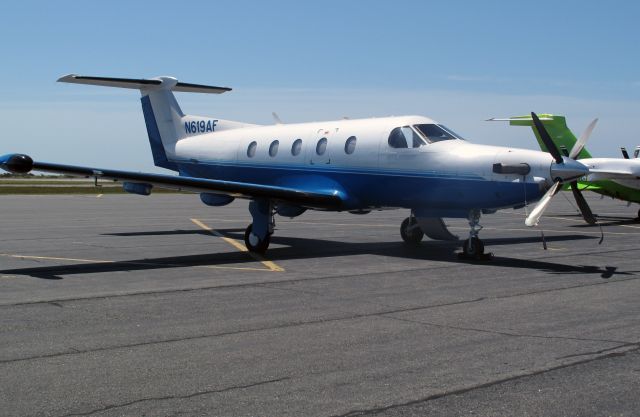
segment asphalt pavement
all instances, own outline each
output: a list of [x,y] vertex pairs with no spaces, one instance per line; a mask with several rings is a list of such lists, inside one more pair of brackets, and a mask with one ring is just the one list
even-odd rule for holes
[[[483,217],[480,235],[495,258],[487,262],[458,259],[459,243],[426,240],[417,248],[402,244],[398,227],[408,212],[397,210],[363,214],[308,212],[295,219],[279,219],[269,252],[261,258],[242,250],[243,233],[250,220],[245,200],[220,208],[206,207],[194,195],[0,196],[0,415],[153,416],[197,415],[236,416],[422,416],[637,416],[640,404],[640,224],[634,220],[638,207],[588,194],[587,199],[602,223],[603,243],[600,228],[586,226],[578,215],[568,193],[556,196],[538,229],[526,228],[523,210],[507,210]],[[466,238],[469,229],[464,219],[446,219],[452,232]],[[542,249],[541,229],[549,249]]]

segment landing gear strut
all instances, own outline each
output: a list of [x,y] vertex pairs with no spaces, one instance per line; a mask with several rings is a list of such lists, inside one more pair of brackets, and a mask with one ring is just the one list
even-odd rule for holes
[[416,218],[411,211],[411,215],[403,221],[400,228],[400,232],[401,236],[405,243],[412,245],[418,245],[424,237],[424,233],[419,226]]
[[463,252],[459,254],[459,257],[465,259],[484,260],[491,259],[492,255],[491,253],[485,255],[484,250],[484,244],[478,236],[479,232],[482,228],[482,227],[479,223],[481,215],[481,211],[477,209],[469,211],[468,219],[470,228],[469,237],[463,244]]
[[249,225],[246,229],[244,237],[246,247],[251,252],[262,254],[266,252],[270,242],[270,237],[273,233],[275,227],[274,208],[272,203],[268,200],[252,200],[249,205],[249,210],[253,219],[253,223]]

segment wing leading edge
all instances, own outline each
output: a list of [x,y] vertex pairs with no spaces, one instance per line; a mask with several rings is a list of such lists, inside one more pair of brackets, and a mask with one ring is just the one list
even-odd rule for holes
[[344,201],[344,194],[337,190],[327,192],[317,191],[309,191],[284,187],[257,184],[180,176],[134,172],[59,164],[33,161],[29,156],[21,154],[8,154],[0,157],[0,168],[10,172],[19,173],[26,173],[32,170],[71,175],[79,177],[98,178],[137,183],[144,183],[163,188],[188,191],[201,193],[206,192],[224,194],[239,198],[265,198],[285,202],[310,208],[331,209],[340,209]]

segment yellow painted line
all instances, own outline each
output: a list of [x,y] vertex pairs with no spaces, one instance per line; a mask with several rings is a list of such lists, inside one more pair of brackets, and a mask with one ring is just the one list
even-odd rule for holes
[[113,263],[117,261],[93,260],[88,259],[68,258],[57,257],[37,256],[28,255],[6,254],[2,253],[0,256],[22,259],[50,260],[65,261],[81,262],[86,263]]
[[210,227],[198,219],[192,218],[191,221],[198,226],[203,229],[207,231],[215,236],[220,238],[234,247],[240,251],[246,252],[257,261],[261,263],[270,270],[276,272],[284,272],[285,270],[281,267],[273,262],[266,259],[260,255],[249,251],[246,246],[234,239],[225,236]]
[[[9,254],[0,253],[0,256],[22,259],[47,260],[71,262],[90,263],[107,263],[105,264],[118,263],[136,265],[162,266],[171,267],[189,267],[189,265],[181,264],[169,264],[146,262],[115,261],[111,260],[84,259],[56,257]],[[197,268],[214,269],[248,270],[249,271],[264,271],[264,268],[240,267],[209,265],[198,265],[193,267]]]
[[95,197],[97,198],[101,198],[103,195],[104,194],[99,194]]

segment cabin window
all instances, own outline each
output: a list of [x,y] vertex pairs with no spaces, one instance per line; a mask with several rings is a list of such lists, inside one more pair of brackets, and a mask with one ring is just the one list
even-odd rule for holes
[[445,140],[450,140],[455,139],[460,137],[451,131],[442,125],[430,124],[420,124],[413,126],[417,129],[431,142],[437,142]]
[[302,147],[302,141],[301,139],[297,139],[292,143],[291,154],[294,156],[296,156],[300,154]]
[[250,143],[247,150],[247,156],[250,158],[254,157],[256,152],[257,144],[257,143],[258,142],[254,141]]
[[389,146],[393,148],[408,148],[410,144],[412,148],[417,148],[426,144],[414,130],[409,126],[402,127],[398,127],[392,130],[389,136],[388,141]]
[[279,142],[278,140],[274,140],[271,144],[269,148],[269,154],[271,157],[275,157],[278,151],[279,146]]
[[357,138],[355,136],[351,136],[346,140],[345,147],[344,149],[346,154],[352,154],[355,150]]
[[327,144],[327,138],[323,137],[318,142],[316,147],[316,151],[317,155],[322,155],[326,152]]

